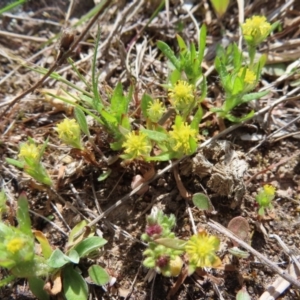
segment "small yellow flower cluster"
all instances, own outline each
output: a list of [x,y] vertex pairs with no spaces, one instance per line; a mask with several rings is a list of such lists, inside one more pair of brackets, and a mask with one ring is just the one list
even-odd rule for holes
[[264,185],[263,188],[266,195],[270,196],[274,196],[275,194],[276,188],[274,186],[270,185]]
[[203,231],[199,231],[197,235],[193,235],[188,241],[185,246],[185,250],[189,258],[190,264],[196,267],[216,267],[220,265],[221,261],[219,257],[215,253],[219,248],[220,244],[220,240],[214,236],[209,236],[205,230],[201,230]]
[[174,144],[175,144],[173,149],[176,151],[181,151],[185,154],[189,154],[191,151],[190,142],[190,138],[197,140],[197,132],[196,130],[191,128],[187,123],[183,123],[179,125],[176,124],[172,126],[173,130],[169,132],[170,135],[173,140]]
[[74,120],[76,119],[69,119],[67,118],[57,125],[56,130],[59,134],[59,138],[66,144],[78,149],[82,149],[83,148],[81,144],[80,137],[80,129],[79,124]]
[[254,16],[251,18],[247,19],[245,23],[241,25],[242,27],[243,34],[246,40],[247,41],[252,44],[257,45],[263,41],[269,34],[271,30],[271,24],[267,22],[265,17],[263,16]]
[[[246,71],[245,75],[244,80],[245,83],[250,85],[254,84],[256,80],[256,76],[254,72],[247,68]],[[241,77],[243,73],[245,68],[241,68],[241,69],[238,74],[239,77]]]
[[152,122],[157,123],[163,115],[165,113],[166,109],[163,104],[162,102],[157,99],[156,99],[151,103],[150,103],[147,110],[148,114],[149,117]]
[[194,89],[193,85],[188,84],[188,82],[179,80],[175,86],[169,89],[169,93],[168,94],[170,98],[170,100],[175,109],[180,110],[182,110],[190,106],[194,100]]
[[20,151],[18,156],[25,159],[25,158],[29,160],[36,161],[39,159],[40,149],[35,144],[31,142],[27,142],[20,145]]
[[125,148],[124,152],[129,155],[129,158],[132,159],[138,158],[149,155],[150,151],[151,151],[151,147],[148,140],[147,136],[143,132],[139,132],[137,135],[135,132],[131,132],[126,135],[126,139],[122,146]]
[[24,245],[24,240],[23,240],[20,238],[14,238],[12,239],[7,243],[6,248],[8,252],[14,254],[22,249]]

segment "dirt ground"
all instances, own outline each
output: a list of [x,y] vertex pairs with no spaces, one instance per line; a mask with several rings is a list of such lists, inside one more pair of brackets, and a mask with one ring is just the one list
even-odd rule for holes
[[[259,88],[265,87],[270,91],[267,97],[249,104],[256,112],[271,107],[247,122],[236,125],[226,121],[222,125],[208,115],[201,124],[203,141],[210,141],[194,155],[180,162],[178,168],[183,185],[189,193],[204,192],[209,196],[214,210],[207,212],[200,211],[182,197],[168,162],[152,164],[156,172],[169,168],[149,183],[149,189],[141,196],[135,194],[128,197],[134,176],[141,173],[147,166],[143,164],[122,165],[120,159],[110,165],[111,175],[104,181],[97,180],[107,166],[99,153],[94,153],[98,165],[79,158],[67,147],[59,142],[53,127],[66,116],[72,117],[72,109],[45,97],[43,89],[59,90],[62,84],[49,77],[41,86],[12,105],[0,121],[0,168],[1,184],[9,195],[10,206],[14,211],[19,193],[26,190],[32,212],[32,227],[43,232],[55,247],[64,248],[69,230],[66,224],[71,228],[85,217],[90,221],[109,209],[109,213],[97,223],[97,229],[108,242],[97,262],[108,270],[116,282],[113,286],[103,288],[89,285],[90,299],[167,299],[178,278],[168,278],[158,275],[150,282],[145,279],[148,272],[142,265],[144,246],[140,238],[145,228],[146,218],[154,204],[168,214],[174,213],[177,220],[175,231],[179,238],[186,239],[193,234],[188,207],[198,228],[204,228],[221,238],[221,247],[218,253],[222,261],[222,267],[188,277],[170,299],[235,299],[238,292],[244,285],[252,299],[272,299],[261,297],[264,292],[276,288],[278,274],[252,253],[247,259],[233,257],[226,249],[232,246],[229,238],[207,224],[212,220],[226,227],[232,218],[242,215],[249,224],[248,244],[278,267],[299,279],[299,269],[294,275],[290,269],[297,267],[291,256],[299,257],[300,238],[299,234],[300,216],[300,103],[299,99],[300,19],[300,1],[268,0],[245,1],[245,19],[253,15],[263,15],[273,22],[280,21],[280,27],[260,48],[260,53],[268,53],[268,61],[263,73]],[[101,29],[97,69],[101,70],[98,87],[102,95],[121,81],[126,92],[133,81],[136,86],[130,109],[135,110],[144,91],[156,98],[165,94],[161,86],[166,80],[168,70],[166,60],[155,45],[161,39],[177,52],[176,33],[180,34],[185,41],[195,41],[197,32],[194,21],[199,25],[206,23],[208,31],[207,51],[203,67],[205,73],[212,65],[216,46],[223,38],[239,42],[239,15],[237,3],[233,0],[222,20],[217,19],[210,1],[168,1],[152,21],[151,17],[161,1],[111,1],[97,21]],[[0,113],[4,111],[14,97],[29,88],[40,79],[41,75],[25,66],[51,68],[57,55],[57,36],[65,25],[73,26],[76,37],[84,30],[90,18],[75,27],[77,21],[95,7],[94,1],[70,1],[74,4],[69,15],[70,2],[61,0],[31,1],[0,16]],[[21,171],[5,162],[6,157],[17,158],[19,142],[25,142],[28,136],[41,143],[49,136],[49,143],[43,161],[55,181],[56,194],[50,194],[40,189]],[[96,24],[88,32],[71,56],[86,79],[91,79],[92,56],[97,29]],[[243,177],[235,177],[229,186],[236,191],[230,195],[224,177],[214,177],[224,171],[224,144],[246,165]],[[273,207],[263,218],[259,218],[255,196],[264,184],[271,184],[277,188]],[[35,299],[29,290],[26,280],[19,280],[0,290],[0,299]],[[107,158],[117,155],[109,147],[111,139],[96,122],[91,122],[90,127],[95,143]],[[208,88],[206,103],[215,103],[224,97],[214,70],[207,78]],[[192,160],[201,152],[214,167],[206,176],[200,176]],[[56,69],[59,74],[76,85],[84,87],[68,64],[64,63]],[[300,290],[288,284],[279,297],[286,300],[300,299]],[[288,254],[272,235],[277,235],[288,248]],[[84,273],[91,264],[91,260],[85,260],[81,267]],[[44,220],[40,216],[50,218],[61,230]],[[7,275],[7,271],[1,269],[0,279]],[[121,198],[125,201],[111,209]],[[8,3],[0,2],[0,9]],[[57,174],[64,169],[64,177]],[[64,299],[59,295],[52,299]],[[235,196],[240,190],[242,197]]]

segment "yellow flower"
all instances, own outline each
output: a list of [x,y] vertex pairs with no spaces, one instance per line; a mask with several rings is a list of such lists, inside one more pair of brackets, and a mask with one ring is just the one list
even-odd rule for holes
[[201,230],[203,231],[199,231],[197,235],[193,235],[188,241],[185,246],[185,250],[189,258],[190,264],[196,267],[216,267],[220,265],[221,261],[215,253],[219,248],[220,244],[220,240],[214,236],[209,236],[205,230]]
[[267,22],[265,17],[263,16],[254,16],[251,18],[247,19],[245,23],[241,25],[242,27],[243,34],[247,42],[248,42],[252,44],[257,45],[260,43],[267,37],[271,30],[271,24]]
[[122,146],[126,149],[123,151],[127,154],[129,159],[133,159],[148,155],[151,150],[151,147],[148,140],[147,136],[143,132],[139,132],[137,135],[135,132],[131,132],[126,135],[126,139]]
[[160,119],[166,110],[162,102],[157,99],[150,103],[147,109],[148,115],[151,121],[157,123]]
[[21,158],[25,158],[29,160],[32,160],[37,161],[39,158],[40,151],[38,147],[33,143],[29,142],[28,142],[20,145],[20,151],[18,156]]
[[7,251],[14,254],[22,249],[24,245],[24,240],[23,240],[20,238],[15,238],[11,239],[7,244],[6,247]]
[[81,149],[83,148],[81,144],[80,137],[80,129],[79,124],[74,120],[76,119],[71,119],[65,118],[61,123],[57,124],[57,127],[55,128],[59,135],[59,137],[64,143],[69,145],[75,148]]
[[274,196],[275,194],[276,188],[271,185],[264,185],[264,186],[263,188],[265,193],[270,196]]
[[[245,75],[244,80],[245,83],[251,85],[256,82],[256,76],[254,72],[247,68],[246,71]],[[243,73],[245,68],[241,68],[241,69],[238,74],[239,77],[241,77]]]
[[194,95],[193,93],[194,89],[193,85],[189,85],[188,82],[179,80],[175,86],[170,89],[169,90],[168,94],[170,98],[172,104],[176,109],[181,110],[185,109],[191,105],[194,99]]
[[181,151],[185,154],[190,154],[191,150],[190,139],[194,139],[196,142],[197,138],[197,132],[196,130],[191,128],[187,123],[178,124],[172,125],[173,131],[168,132],[173,140],[174,145],[173,150],[177,151]]

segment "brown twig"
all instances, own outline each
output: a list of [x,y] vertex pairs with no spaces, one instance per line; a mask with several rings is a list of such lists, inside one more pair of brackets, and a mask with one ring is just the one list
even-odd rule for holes
[[241,240],[235,235],[230,231],[218,223],[212,220],[208,221],[208,225],[238,243],[240,246],[244,248],[255,256],[263,263],[266,265],[276,273],[289,282],[299,289],[300,289],[300,281],[299,281],[280,268],[273,262],[268,259],[245,242]]
[[90,21],[86,27],[76,40],[72,43],[67,51],[63,52],[61,56],[58,56],[58,57],[52,66],[48,71],[38,82],[28,89],[26,90],[22,93],[14,98],[8,105],[0,115],[0,119],[3,119],[4,116],[8,111],[11,108],[21,99],[25,96],[32,92],[42,84],[57,68],[59,66],[66,60],[75,49],[79,43],[84,37],[91,28],[101,14],[103,8],[106,8],[107,4],[111,1],[105,0],[103,0],[102,6],[100,6],[99,10]]

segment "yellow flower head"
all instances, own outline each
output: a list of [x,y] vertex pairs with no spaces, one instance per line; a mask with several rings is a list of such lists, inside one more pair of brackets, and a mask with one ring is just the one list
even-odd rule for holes
[[160,119],[166,110],[162,102],[157,99],[150,103],[147,109],[148,115],[151,121],[157,123]]
[[171,103],[176,109],[181,110],[185,109],[185,108],[190,106],[194,100],[194,95],[193,93],[194,89],[193,85],[188,84],[188,82],[179,80],[175,86],[169,89],[168,95],[169,95]]
[[263,189],[266,195],[274,197],[275,193],[276,190],[274,186],[270,185],[264,185]]
[[37,161],[39,159],[40,151],[39,147],[37,147],[34,143],[30,142],[28,142],[20,145],[20,151],[18,156],[21,158],[25,158],[29,160]]
[[122,146],[125,148],[124,152],[128,155],[130,159],[140,158],[140,157],[149,155],[150,151],[151,151],[151,147],[148,140],[147,135],[142,132],[137,133],[137,135],[135,132],[131,132],[126,135],[126,139]]
[[[254,72],[247,68],[246,71],[245,75],[244,80],[245,83],[250,85],[254,84],[256,80],[256,76]],[[241,68],[238,74],[239,77],[241,77],[243,73],[245,68]]]
[[193,235],[188,241],[185,246],[185,250],[189,258],[190,264],[196,267],[218,267],[221,263],[219,257],[214,253],[219,249],[220,241],[217,237],[213,236],[209,236],[205,230],[201,230],[203,231],[199,231],[197,235]]
[[75,148],[81,149],[83,148],[81,144],[80,137],[80,129],[79,124],[74,120],[76,119],[71,119],[65,118],[61,123],[57,124],[57,127],[55,128],[59,135],[59,137],[64,143],[69,145]]
[[169,132],[170,135],[173,140],[174,145],[173,150],[182,152],[185,154],[190,154],[191,150],[190,139],[194,139],[196,142],[197,138],[197,132],[196,130],[191,128],[187,123],[182,123],[180,124],[176,124],[172,126],[173,130]]
[[7,243],[6,248],[8,252],[14,254],[19,251],[24,247],[24,240],[20,238],[14,238],[12,239]]
[[263,16],[254,16],[251,18],[247,19],[245,23],[241,25],[242,27],[243,34],[247,42],[248,42],[252,44],[257,45],[260,43],[267,37],[271,30],[271,24],[267,22],[265,17]]

